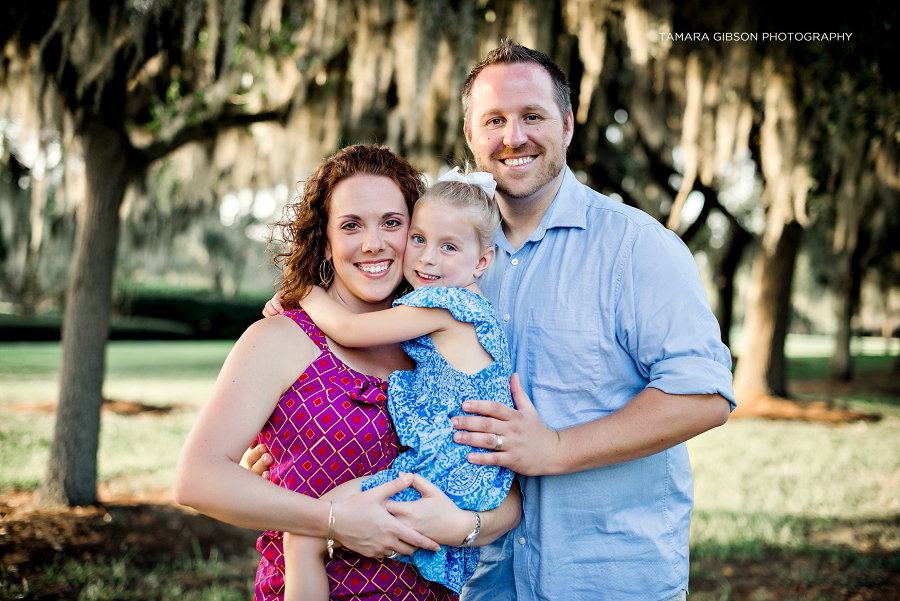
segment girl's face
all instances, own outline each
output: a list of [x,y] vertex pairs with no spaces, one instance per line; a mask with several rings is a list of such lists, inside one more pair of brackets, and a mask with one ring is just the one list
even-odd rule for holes
[[334,280],[329,289],[330,294],[356,312],[377,309],[384,305],[390,306],[395,291],[402,278],[402,262],[409,224],[409,215],[406,203],[400,189],[393,180],[387,177],[361,173],[341,181],[333,189],[328,212],[326,258],[332,260],[334,267]]
[[493,248],[484,249],[479,242],[476,231],[467,212],[460,208],[426,198],[418,201],[415,205],[403,262],[403,273],[407,281],[415,288],[425,286],[470,287],[490,263],[493,257]]

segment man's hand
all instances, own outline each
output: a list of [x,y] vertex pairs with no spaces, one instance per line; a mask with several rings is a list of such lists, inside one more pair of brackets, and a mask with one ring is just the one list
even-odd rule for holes
[[[513,374],[510,380],[510,387],[516,410],[497,402],[487,401],[465,401],[462,410],[482,416],[461,416],[452,418],[454,428],[461,431],[454,432],[454,442],[496,451],[492,453],[470,453],[467,457],[470,463],[481,465],[499,465],[524,475],[545,475],[558,473],[559,458],[562,452],[560,436],[558,432],[546,426],[539,416],[530,399],[521,387],[517,374]],[[500,448],[496,448],[502,437]]]
[[264,309],[262,311],[263,317],[269,317],[283,314],[284,308],[281,303],[280,293],[276,293],[270,300],[266,302]]

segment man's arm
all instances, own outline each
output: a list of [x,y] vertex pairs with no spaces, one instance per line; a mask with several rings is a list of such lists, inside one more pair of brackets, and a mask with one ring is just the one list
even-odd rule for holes
[[719,394],[689,395],[669,394],[655,388],[645,388],[620,409],[602,418],[566,429],[554,430],[545,425],[518,381],[515,373],[510,382],[516,409],[491,401],[465,401],[463,411],[483,416],[465,416],[452,418],[455,429],[454,441],[485,449],[495,449],[498,435],[502,436],[502,450],[492,453],[470,453],[468,459],[472,464],[504,466],[524,475],[546,475],[570,473],[641,458],[660,452],[726,422],[730,411],[730,402]]

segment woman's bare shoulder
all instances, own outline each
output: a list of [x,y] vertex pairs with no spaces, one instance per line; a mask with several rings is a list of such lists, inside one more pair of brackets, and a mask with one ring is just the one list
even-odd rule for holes
[[247,347],[257,347],[271,357],[289,361],[292,365],[308,366],[322,351],[293,320],[282,315],[261,319],[251,324],[240,338],[237,344]]

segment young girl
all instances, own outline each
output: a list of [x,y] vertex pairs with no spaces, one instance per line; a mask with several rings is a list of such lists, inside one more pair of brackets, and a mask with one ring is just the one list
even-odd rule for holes
[[[414,372],[400,371],[390,374],[387,404],[402,446],[409,447],[397,457],[391,467],[368,477],[346,482],[321,497],[336,500],[389,481],[406,472],[420,474],[442,489],[459,507],[473,511],[473,530],[457,547],[442,546],[438,552],[418,549],[409,557],[393,553],[390,558],[413,563],[425,578],[438,582],[457,593],[473,573],[478,560],[478,549],[469,546],[477,537],[481,523],[479,512],[497,507],[509,490],[514,473],[498,466],[476,466],[465,460],[468,452],[492,452],[454,443],[450,418],[462,414],[462,401],[470,399],[496,400],[513,407],[509,389],[511,366],[506,339],[489,303],[474,282],[493,260],[493,237],[501,216],[492,197],[495,183],[489,173],[477,173],[461,176],[456,168],[444,176],[420,198],[414,207],[403,264],[403,274],[415,290],[394,302],[392,309],[364,314],[353,314],[316,287],[301,301],[302,307],[328,336],[343,346],[362,347],[399,342],[417,364]],[[325,550],[320,539],[285,534],[285,600],[329,599],[328,583],[322,559]],[[393,500],[410,501],[419,498],[419,492],[410,487],[393,496]],[[326,548],[331,552],[330,536]]]

